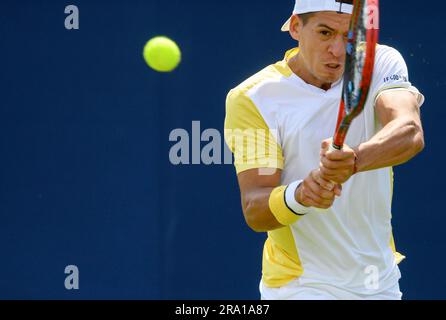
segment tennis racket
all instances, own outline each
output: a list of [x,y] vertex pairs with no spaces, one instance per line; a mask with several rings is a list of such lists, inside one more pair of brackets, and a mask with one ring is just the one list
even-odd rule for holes
[[341,150],[345,140],[350,125],[355,117],[356,117],[363,111],[368,95],[373,73],[375,58],[375,50],[378,39],[379,27],[379,0],[354,0],[352,17],[349,28],[344,77],[343,90],[339,110],[337,123],[335,132],[330,150]]

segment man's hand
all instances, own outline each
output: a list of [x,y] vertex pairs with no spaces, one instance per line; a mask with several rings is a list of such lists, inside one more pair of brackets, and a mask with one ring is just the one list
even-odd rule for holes
[[356,154],[354,150],[344,143],[342,150],[329,151],[329,147],[333,139],[327,139],[322,142],[321,149],[321,158],[320,167],[321,177],[326,180],[331,181],[335,183],[342,184],[346,182],[356,171]]
[[339,184],[335,185],[335,184],[323,178],[319,169],[312,171],[305,179],[296,190],[295,197],[298,202],[304,206],[309,207],[314,207],[323,209],[327,209],[331,207],[335,199],[335,196],[340,196],[342,188]]

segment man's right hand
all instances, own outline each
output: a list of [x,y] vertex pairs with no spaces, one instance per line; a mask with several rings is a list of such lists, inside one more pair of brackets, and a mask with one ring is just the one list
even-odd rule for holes
[[296,190],[295,197],[298,202],[304,206],[309,207],[313,207],[323,209],[327,209],[331,207],[335,199],[335,196],[341,196],[342,186],[339,184],[335,184],[322,178],[319,168],[318,170],[314,170],[307,176]]

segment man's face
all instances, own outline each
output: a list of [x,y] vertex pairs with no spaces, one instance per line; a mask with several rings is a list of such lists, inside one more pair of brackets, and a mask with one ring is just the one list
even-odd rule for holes
[[300,52],[299,55],[299,62],[310,82],[315,82],[315,85],[335,82],[341,78],[344,72],[347,39],[351,15],[347,14],[340,14],[336,12],[322,11],[313,14],[304,26],[300,18],[293,18],[291,25],[291,33],[294,38],[299,41]]

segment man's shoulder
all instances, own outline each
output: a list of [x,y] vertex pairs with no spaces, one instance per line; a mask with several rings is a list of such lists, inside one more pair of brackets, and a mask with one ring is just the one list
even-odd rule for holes
[[245,80],[229,91],[228,96],[233,98],[240,97],[249,97],[252,90],[258,90],[269,83],[274,82],[280,81],[280,79],[284,77],[289,76],[289,72],[285,61],[280,61],[264,68],[251,76]]
[[376,51],[377,53],[381,53],[393,51],[398,51],[398,50],[391,46],[383,44],[377,44]]
[[400,52],[395,48],[394,47],[382,44],[378,44],[376,48],[376,62],[379,63],[383,63],[386,61],[394,59],[404,59]]

